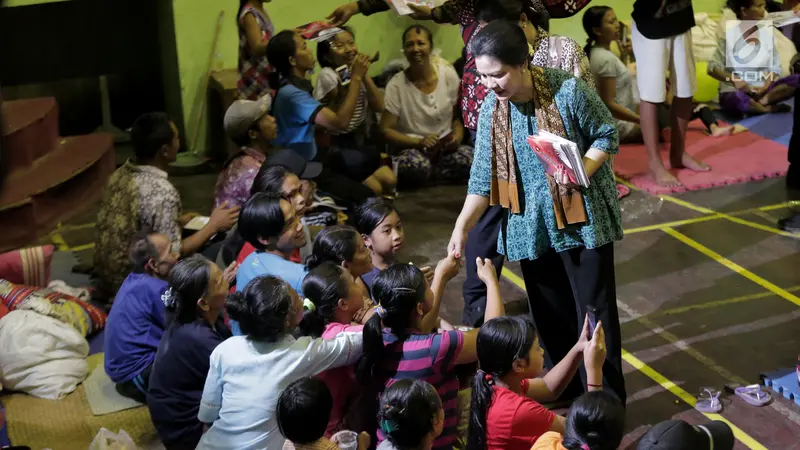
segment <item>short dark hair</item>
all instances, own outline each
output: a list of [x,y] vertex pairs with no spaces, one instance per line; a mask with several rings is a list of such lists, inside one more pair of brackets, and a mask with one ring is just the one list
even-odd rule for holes
[[425,381],[409,379],[401,379],[384,390],[378,410],[379,427],[391,444],[402,450],[419,448],[423,440],[434,428],[434,421],[442,406],[441,400],[435,388]]
[[259,192],[250,197],[241,208],[237,224],[238,231],[246,242],[250,243],[256,250],[263,250],[267,247],[260,242],[259,238],[266,239],[279,237],[286,226],[284,214],[281,205],[281,201],[286,201],[280,195],[273,193],[265,193]]
[[251,195],[258,193],[270,193],[282,195],[283,184],[287,176],[293,174],[289,168],[281,165],[269,165],[265,163],[261,166],[254,179],[251,189]]
[[523,0],[477,0],[476,5],[476,16],[480,21],[488,23],[497,20],[507,20],[515,23],[519,22],[521,15],[524,13],[528,21],[533,25],[549,31],[549,15],[546,11],[538,11],[528,6],[527,1]]
[[148,262],[152,259],[157,260],[160,256],[154,244],[150,239],[151,232],[147,231],[140,231],[135,235],[129,248],[129,260],[131,264],[131,269],[133,273],[145,273]]
[[226,301],[226,309],[231,319],[238,321],[244,335],[251,340],[263,342],[276,342],[287,333],[286,319],[292,308],[292,288],[280,278],[272,276],[260,276],[250,281],[242,291],[231,294]]
[[517,23],[513,23],[502,20],[489,23],[480,31],[474,36],[470,44],[470,48],[474,57],[488,56],[496,59],[504,64],[515,66],[520,66],[529,62],[529,49],[527,39],[524,33]]
[[406,37],[409,32],[413,30],[418,33],[424,32],[427,36],[431,47],[433,47],[433,34],[431,30],[427,27],[423,25],[419,24],[413,24],[404,30],[402,37],[402,42],[403,46],[405,45]]
[[279,429],[284,438],[294,443],[301,444],[311,444],[324,436],[333,406],[333,401],[331,393],[325,382],[314,378],[303,378],[292,383],[280,393],[276,410],[276,417]]
[[[325,39],[318,41],[317,48],[317,59],[321,67],[333,67],[333,64],[327,59],[331,51],[331,41],[333,40],[333,36],[331,39]],[[347,26],[338,26],[342,30],[338,34],[342,32],[346,32],[352,35],[355,40],[355,35],[353,29]]]
[[211,276],[211,262],[200,254],[196,254],[179,261],[171,271],[169,282],[171,299],[167,303],[167,310],[174,315],[174,319],[179,323],[190,323],[197,319],[199,312],[196,302],[207,293],[209,281]]
[[170,144],[175,137],[175,133],[171,125],[173,122],[167,114],[162,112],[151,112],[139,116],[134,123],[131,129],[131,139],[134,149],[135,157],[138,162],[145,162],[153,160],[162,147]]

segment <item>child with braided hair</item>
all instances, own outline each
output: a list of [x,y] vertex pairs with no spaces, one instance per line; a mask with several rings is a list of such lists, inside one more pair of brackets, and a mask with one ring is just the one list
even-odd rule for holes
[[397,382],[388,387],[382,396],[378,410],[378,418],[380,430],[386,438],[377,448],[377,450],[431,450],[434,441],[444,430],[445,414],[441,400],[435,388],[427,382],[418,380],[405,379]]

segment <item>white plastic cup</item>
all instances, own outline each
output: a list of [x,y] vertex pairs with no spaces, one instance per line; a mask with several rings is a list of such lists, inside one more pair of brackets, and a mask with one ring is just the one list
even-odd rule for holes
[[341,431],[332,436],[333,440],[337,445],[340,450],[357,450],[358,446],[358,433],[351,431],[344,430],[346,431]]

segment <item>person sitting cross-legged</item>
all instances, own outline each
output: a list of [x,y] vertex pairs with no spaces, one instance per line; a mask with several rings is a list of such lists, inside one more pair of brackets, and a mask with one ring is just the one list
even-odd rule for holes
[[105,357],[104,362],[105,373],[116,383],[117,391],[122,395],[143,402],[148,388],[149,376],[159,343],[165,328],[165,319],[164,306],[161,297],[167,288],[167,278],[178,257],[171,249],[170,239],[167,235],[141,233],[134,238],[129,253],[132,271],[122,284],[108,318],[104,338]]

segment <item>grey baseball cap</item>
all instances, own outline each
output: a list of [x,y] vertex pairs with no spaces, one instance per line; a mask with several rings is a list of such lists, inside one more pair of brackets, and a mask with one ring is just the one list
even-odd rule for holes
[[272,103],[272,98],[270,94],[267,94],[255,101],[249,100],[238,100],[231,104],[224,116],[224,129],[227,135],[233,139],[238,139],[244,136],[253,126],[257,122],[270,111]]

